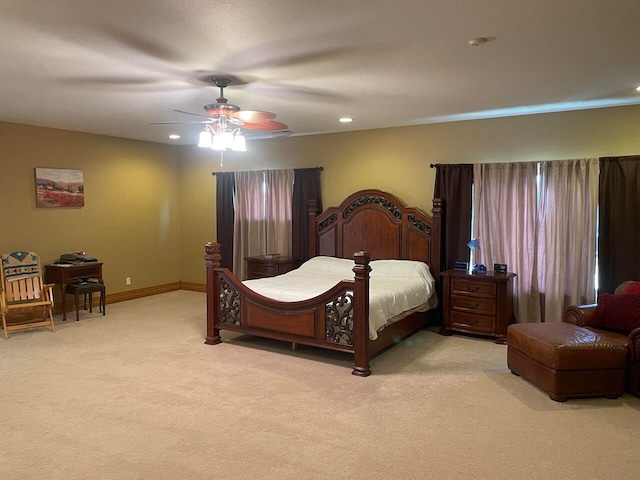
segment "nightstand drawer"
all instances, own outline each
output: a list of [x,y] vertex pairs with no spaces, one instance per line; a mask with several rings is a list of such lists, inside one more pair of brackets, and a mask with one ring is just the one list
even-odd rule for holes
[[451,281],[451,294],[462,294],[478,296],[494,297],[496,292],[496,286],[494,282],[476,281],[469,279],[465,279],[453,278]]
[[260,276],[273,276],[277,275],[278,271],[277,265],[275,264],[254,263],[250,263],[250,271],[249,273],[251,277]]
[[491,333],[495,331],[496,325],[496,321],[495,316],[489,316],[453,311],[450,312],[451,318],[451,327],[461,330],[480,333],[483,332]]
[[277,276],[290,271],[296,268],[300,265],[301,261],[298,259],[287,257],[283,257],[279,255],[268,255],[264,256],[245,257],[247,264],[247,275],[248,279],[253,279]]
[[470,296],[460,295],[451,295],[451,306],[452,310],[478,314],[493,315],[496,313],[495,306],[495,300],[492,298],[478,298]]

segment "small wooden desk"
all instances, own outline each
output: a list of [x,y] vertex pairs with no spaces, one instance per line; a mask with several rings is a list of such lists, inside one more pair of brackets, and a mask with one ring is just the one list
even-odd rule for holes
[[47,283],[54,283],[60,286],[62,307],[63,321],[66,321],[66,286],[70,283],[75,280],[86,278],[96,278],[102,282],[102,262],[87,262],[85,263],[79,263],[68,266],[54,265],[45,265],[45,278]]

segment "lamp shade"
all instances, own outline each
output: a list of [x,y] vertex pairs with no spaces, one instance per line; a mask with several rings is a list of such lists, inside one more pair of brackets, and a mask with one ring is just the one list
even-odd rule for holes
[[223,150],[226,148],[225,147],[222,135],[218,134],[217,134],[213,136],[212,143],[210,148],[214,150]]
[[205,130],[200,133],[198,147],[205,148],[211,148],[212,146],[212,138],[211,133]]
[[235,151],[246,151],[246,141],[244,136],[240,133],[236,134],[233,141],[233,145],[232,149]]
[[233,147],[233,133],[230,131],[224,131],[221,135],[222,140],[224,149]]

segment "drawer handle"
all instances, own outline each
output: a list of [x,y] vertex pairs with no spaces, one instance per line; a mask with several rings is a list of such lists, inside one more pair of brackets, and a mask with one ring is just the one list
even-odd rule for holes
[[465,308],[472,309],[476,309],[480,308],[480,304],[476,304],[478,303],[471,305],[473,304],[466,303],[465,306]]
[[475,319],[474,320],[470,320],[465,322],[466,325],[474,326],[478,324],[479,320]]
[[481,289],[480,288],[479,286],[470,287],[472,286],[467,286],[466,288],[468,292],[477,292]]

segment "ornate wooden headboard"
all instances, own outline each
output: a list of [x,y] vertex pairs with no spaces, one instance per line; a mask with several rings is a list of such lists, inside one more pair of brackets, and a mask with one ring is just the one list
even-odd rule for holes
[[329,208],[319,215],[311,204],[309,209],[310,241],[310,256],[322,255],[344,258],[353,258],[353,254],[358,251],[368,251],[372,260],[381,259],[405,259],[422,261],[428,264],[436,280],[440,272],[441,225],[442,203],[439,199],[434,199],[433,217],[428,216],[418,208],[405,206],[403,202],[393,195],[380,190],[369,189],[354,193],[344,200],[340,206]]

